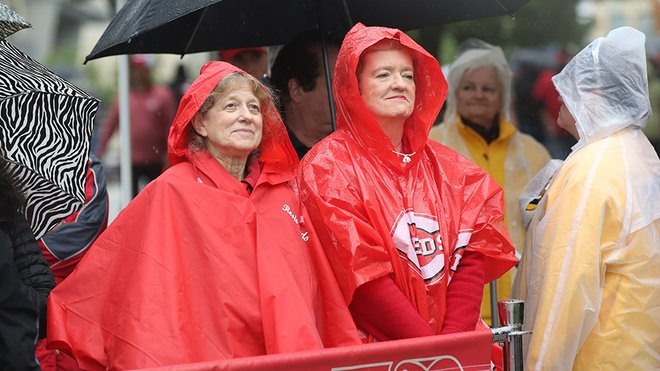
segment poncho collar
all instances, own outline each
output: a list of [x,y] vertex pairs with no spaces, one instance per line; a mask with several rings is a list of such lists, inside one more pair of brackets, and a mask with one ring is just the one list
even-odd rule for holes
[[[366,27],[358,22],[345,37],[338,55],[333,82],[333,91],[337,113],[337,130],[350,132],[366,151],[401,171],[406,170],[418,162],[427,142],[429,132],[446,97],[447,91],[447,84],[437,60],[400,30],[382,27]],[[415,67],[416,99],[412,115],[406,120],[403,140],[409,148],[407,152],[416,154],[408,157],[409,161],[405,162],[403,156],[395,153],[393,145],[381,127],[365,105],[359,93],[356,72],[360,56],[368,48],[385,39],[397,40],[411,51]]]

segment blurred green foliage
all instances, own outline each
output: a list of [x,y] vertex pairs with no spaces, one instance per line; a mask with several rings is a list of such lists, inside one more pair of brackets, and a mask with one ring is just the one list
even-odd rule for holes
[[442,64],[450,63],[454,58],[457,46],[463,41],[469,38],[477,38],[501,47],[507,52],[515,48],[530,48],[541,47],[549,44],[558,47],[577,46],[581,48],[588,30],[591,24],[579,19],[576,10],[579,0],[531,0],[512,15],[487,18],[478,20],[466,21],[426,28],[409,32],[409,34],[427,50],[438,58]]

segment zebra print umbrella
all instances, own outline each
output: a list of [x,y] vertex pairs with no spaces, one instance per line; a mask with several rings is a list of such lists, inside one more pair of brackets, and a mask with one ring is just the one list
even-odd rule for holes
[[31,27],[31,24],[22,17],[16,13],[6,5],[0,2],[0,38],[3,39],[12,34],[22,29],[26,28]]
[[85,173],[93,127],[93,121],[100,102],[53,73],[5,40],[0,40],[0,154],[9,164],[9,173],[18,180],[26,200],[23,212],[30,223],[35,236],[39,238],[61,220],[82,207],[84,200]]

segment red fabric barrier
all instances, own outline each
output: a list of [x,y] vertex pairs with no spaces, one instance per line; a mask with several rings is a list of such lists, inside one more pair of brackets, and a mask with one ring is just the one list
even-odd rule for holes
[[478,330],[472,332],[393,341],[330,349],[254,357],[146,369],[144,370],[161,371],[169,370],[188,371],[229,370],[234,371],[249,370],[314,371],[319,370],[347,371],[352,370],[367,371],[393,371],[398,370],[417,371],[460,370],[491,370],[491,332]]

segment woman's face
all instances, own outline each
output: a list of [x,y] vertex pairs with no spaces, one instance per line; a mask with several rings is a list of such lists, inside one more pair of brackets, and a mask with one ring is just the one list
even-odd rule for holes
[[463,117],[475,123],[485,127],[489,129],[501,109],[502,99],[502,93],[498,76],[494,67],[481,67],[476,69],[470,70],[464,73],[459,83],[457,91],[457,111]]
[[193,124],[197,133],[206,138],[208,151],[216,158],[225,158],[246,157],[259,146],[262,138],[263,120],[260,101],[253,93],[248,82],[239,80],[229,92],[220,97],[209,111],[205,114],[199,115],[194,119]]
[[569,132],[571,135],[577,139],[579,139],[579,136],[576,125],[576,121],[575,119],[565,105],[561,96],[558,99],[561,104],[558,116],[557,121],[558,126]]
[[362,67],[358,74],[358,86],[360,94],[366,106],[380,124],[395,119],[405,119],[410,116],[414,107],[415,93],[414,69],[411,55],[401,50],[393,49],[391,50],[379,50],[369,51],[362,55],[361,59]]

